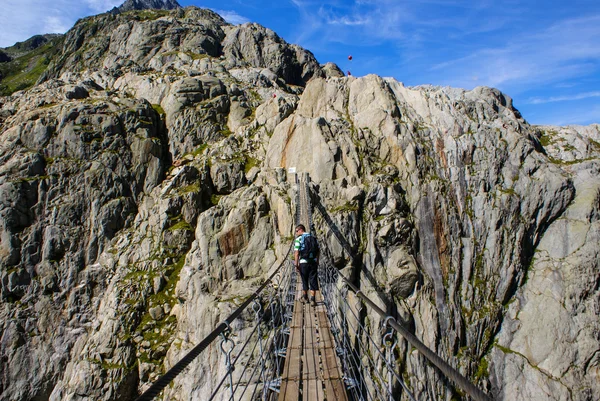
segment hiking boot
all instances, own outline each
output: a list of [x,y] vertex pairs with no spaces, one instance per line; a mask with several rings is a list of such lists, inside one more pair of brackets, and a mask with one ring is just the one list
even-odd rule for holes
[[316,305],[316,300],[314,296],[312,296],[311,299],[311,304],[314,308]]
[[305,294],[300,298],[300,302],[304,304],[304,303],[308,303],[309,299],[307,294]]

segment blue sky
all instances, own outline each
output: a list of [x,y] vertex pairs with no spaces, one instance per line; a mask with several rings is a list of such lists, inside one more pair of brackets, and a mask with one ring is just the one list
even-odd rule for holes
[[[600,2],[596,0],[547,1],[531,0],[421,0],[320,0],[233,0],[229,1],[195,0],[178,0],[182,6],[193,5],[214,9],[232,23],[257,22],[272,29],[289,42],[296,43],[312,51],[322,64],[330,60],[357,77],[371,73],[393,77],[407,85],[434,84],[470,89],[480,85],[497,87],[513,98],[515,105],[529,123],[559,125],[600,123]],[[77,18],[101,12],[120,4],[122,0],[0,0],[3,12],[0,16],[0,46],[7,46],[38,33],[63,32],[70,28]]]

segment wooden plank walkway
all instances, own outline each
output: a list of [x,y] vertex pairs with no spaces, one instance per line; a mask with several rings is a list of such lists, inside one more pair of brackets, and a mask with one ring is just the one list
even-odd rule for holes
[[299,301],[301,294],[301,283],[298,283],[290,334],[279,396],[278,401],[331,401],[338,400],[347,401],[348,399],[342,376],[333,338],[324,303],[320,291],[317,294],[317,306],[313,307]]

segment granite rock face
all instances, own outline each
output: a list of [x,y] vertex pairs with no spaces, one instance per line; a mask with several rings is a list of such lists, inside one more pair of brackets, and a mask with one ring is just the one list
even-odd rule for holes
[[129,11],[140,10],[149,10],[154,9],[169,10],[173,10],[181,7],[176,0],[126,0],[123,4],[118,7],[114,7],[113,9],[109,11],[112,14],[117,14]]
[[[294,222],[294,185],[285,172],[290,167],[310,174],[314,202],[326,213],[314,212],[316,231],[330,260],[384,308],[398,316],[428,346],[498,400],[592,400],[600,398],[600,263],[600,126],[554,127],[528,125],[506,94],[482,86],[470,91],[430,86],[408,87],[395,80],[375,76],[345,77],[334,64],[320,66],[310,52],[286,43],[273,32],[253,23],[233,27],[211,11],[192,8],[108,14],[82,19],[66,34],[63,49],[39,85],[0,100],[0,400],[132,400],[222,321],[285,258]],[[450,399],[461,394],[401,339],[397,363],[417,399]],[[194,364],[166,390],[163,399],[204,400],[226,369],[217,346],[203,354],[207,363]],[[378,318],[367,321],[374,337],[380,336]],[[248,319],[241,319],[234,328],[242,339]],[[327,218],[342,235],[342,243],[324,223]]]

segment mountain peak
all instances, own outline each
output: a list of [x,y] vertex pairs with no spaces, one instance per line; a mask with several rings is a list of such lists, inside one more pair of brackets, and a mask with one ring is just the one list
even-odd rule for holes
[[171,10],[181,8],[180,4],[175,0],[126,0],[121,6],[115,7],[108,12],[116,14],[128,11],[136,10],[155,9],[160,9]]

